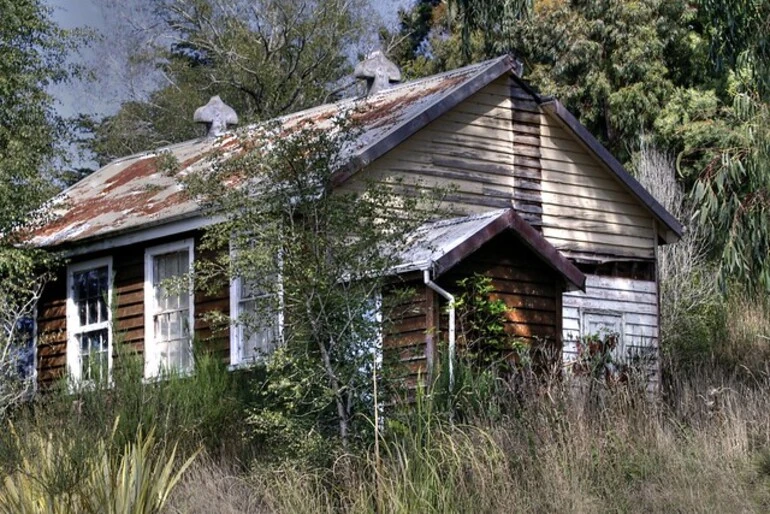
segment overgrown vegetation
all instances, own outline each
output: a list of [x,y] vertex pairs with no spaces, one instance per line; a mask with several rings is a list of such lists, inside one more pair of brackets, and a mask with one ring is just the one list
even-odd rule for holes
[[26,248],[19,244],[23,239],[22,227],[30,228],[41,221],[39,207],[53,195],[64,179],[62,169],[67,163],[67,141],[71,133],[64,119],[56,112],[54,100],[47,88],[65,82],[82,71],[67,61],[69,53],[85,41],[83,32],[62,30],[52,21],[50,9],[40,0],[4,1],[0,1],[0,49],[3,55],[0,66],[0,417],[28,392],[29,381],[18,381],[19,375],[29,378],[29,367],[31,333],[33,312],[43,286],[49,278],[48,270],[54,259],[44,251]]
[[[342,173],[357,133],[354,111],[333,119],[300,127],[268,126],[258,129],[240,158],[213,161],[211,171],[188,176],[185,183],[190,193],[224,221],[207,230],[202,246],[212,257],[196,267],[196,285],[213,292],[237,279],[254,290],[264,292],[262,303],[234,320],[253,331],[264,330],[264,323],[281,311],[281,330],[272,332],[269,347],[279,347],[266,361],[263,380],[253,386],[260,401],[249,411],[248,423],[254,436],[289,454],[306,447],[327,458],[334,453],[327,449],[336,440],[346,449],[370,439],[367,417],[373,413],[373,375],[382,351],[380,338],[383,322],[377,314],[381,291],[404,249],[409,247],[412,231],[438,212],[442,190],[408,196],[397,194],[400,184],[380,185],[362,179],[354,191],[338,191],[334,181]],[[258,358],[269,352],[263,347]]]
[[[468,368],[460,369],[456,395],[463,403],[461,417],[450,423],[441,390],[425,391],[410,412],[388,411],[376,455],[373,444],[350,452],[339,451],[333,463],[321,467],[303,459],[263,460],[248,433],[224,433],[213,441],[206,439],[204,425],[213,430],[239,421],[222,418],[220,402],[232,397],[214,385],[219,381],[174,378],[161,384],[139,386],[116,377],[114,389],[48,397],[45,403],[16,414],[12,431],[4,431],[2,465],[8,480],[20,480],[13,470],[25,471],[48,495],[83,494],[85,484],[93,484],[93,470],[109,453],[112,470],[120,469],[126,444],[136,452],[143,443],[133,443],[138,424],[123,421],[136,416],[134,395],[143,390],[142,402],[151,412],[163,405],[162,418],[174,421],[155,431],[152,451],[145,456],[161,464],[179,442],[176,463],[182,463],[200,447],[206,448],[183,474],[166,507],[165,512],[429,512],[575,511],[620,510],[635,512],[676,510],[680,511],[761,512],[770,506],[768,462],[770,443],[767,390],[770,385],[770,372],[746,357],[770,330],[766,309],[748,308],[745,302],[728,306],[735,322],[728,324],[720,355],[744,356],[734,364],[752,367],[752,374],[724,371],[704,364],[698,371],[671,376],[663,399],[654,399],[630,387],[597,387],[589,397],[563,384],[543,389],[540,380],[525,381],[526,395],[521,386],[475,374]],[[45,452],[58,452],[54,466],[46,468]],[[234,413],[245,404],[231,403]],[[94,413],[99,404],[106,412]]]
[[[390,49],[412,77],[515,50],[526,61],[527,78],[545,92],[557,94],[634,171],[642,182],[689,229],[680,243],[660,249],[662,377],[660,395],[650,395],[632,372],[622,381],[608,379],[613,335],[586,339],[575,381],[534,375],[530,346],[504,333],[505,303],[489,298],[489,283],[468,280],[458,303],[461,351],[451,392],[446,369],[407,406],[399,406],[381,393],[388,384],[376,356],[382,322],[372,316],[383,281],[411,229],[422,221],[425,198],[391,197],[392,190],[364,183],[356,194],[334,191],[334,177],[354,125],[307,126],[294,135],[281,132],[274,147],[254,145],[202,177],[189,177],[188,188],[226,221],[209,231],[196,273],[198,288],[214,291],[235,276],[266,293],[257,317],[237,320],[254,331],[264,328],[264,317],[283,311],[281,348],[246,371],[228,372],[217,355],[196,354],[195,374],[144,381],[141,356],[121,354],[109,382],[74,388],[66,382],[20,406],[15,352],[28,338],[25,325],[45,279],[50,256],[17,248],[9,237],[47,197],[58,137],[64,133],[45,88],[75,72],[63,63],[73,40],[52,24],[40,1],[0,2],[3,11],[16,13],[0,21],[4,58],[0,64],[0,234],[0,321],[5,349],[0,360],[0,512],[500,512],[597,511],[760,512],[770,510],[770,337],[768,183],[767,3],[718,1],[422,1],[402,16],[402,28]],[[158,2],[155,12],[177,38],[171,47],[153,49],[172,83],[96,126],[92,149],[101,160],[196,134],[186,116],[218,87],[250,122],[333,98],[348,68],[345,54],[367,25],[358,1],[260,2],[222,1]],[[381,208],[395,204],[410,216],[385,217]],[[209,323],[232,323],[226,316],[210,315]]]

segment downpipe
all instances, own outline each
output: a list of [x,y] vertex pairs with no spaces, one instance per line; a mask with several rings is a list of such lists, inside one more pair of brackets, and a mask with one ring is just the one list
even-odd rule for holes
[[448,348],[449,352],[448,359],[449,389],[450,394],[453,392],[455,379],[454,374],[454,369],[456,334],[455,307],[455,297],[430,279],[430,269],[424,269],[424,284],[447,300],[449,305],[449,337]]

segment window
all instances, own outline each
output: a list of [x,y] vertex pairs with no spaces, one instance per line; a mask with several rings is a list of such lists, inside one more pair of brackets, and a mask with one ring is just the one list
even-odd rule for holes
[[19,378],[34,384],[36,383],[36,344],[37,340],[36,329],[37,310],[35,309],[32,315],[20,318],[16,323],[16,331],[18,344],[15,349],[15,354],[12,358],[16,365],[16,371]]
[[623,316],[621,312],[607,311],[595,311],[587,310],[583,312],[583,336],[597,336],[603,339],[610,335],[614,335],[618,337],[617,345],[612,351],[612,357],[616,360],[620,360],[624,358],[624,343]]
[[145,263],[145,377],[152,377],[164,370],[185,373],[192,371],[194,365],[192,347],[194,310],[193,301],[192,281],[185,283],[185,276],[190,273],[193,260],[193,239],[188,239],[181,241],[146,249]]
[[110,299],[112,294],[112,258],[106,258],[68,266],[67,281],[67,363],[70,376],[76,382],[101,382],[109,380],[112,361],[112,340]]
[[[234,323],[231,332],[231,366],[247,365],[272,352],[282,336],[282,313],[280,308],[275,312],[276,303],[275,293],[260,287],[256,284],[242,277],[238,277],[231,283],[230,302],[230,315]],[[278,278],[278,289],[280,295],[280,282]]]

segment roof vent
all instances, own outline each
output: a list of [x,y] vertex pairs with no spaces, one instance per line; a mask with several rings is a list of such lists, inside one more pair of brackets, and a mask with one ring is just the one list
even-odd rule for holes
[[213,96],[205,106],[200,107],[195,111],[193,121],[199,123],[206,124],[208,130],[207,137],[215,137],[220,135],[227,130],[228,125],[236,125],[238,122],[238,117],[234,109],[224,103],[219,96]]
[[367,83],[367,96],[382,90],[389,88],[393,83],[397,83],[401,81],[401,73],[398,67],[384,55],[381,51],[377,50],[368,55],[366,59],[361,62],[355,67],[354,74],[356,78],[365,79]]

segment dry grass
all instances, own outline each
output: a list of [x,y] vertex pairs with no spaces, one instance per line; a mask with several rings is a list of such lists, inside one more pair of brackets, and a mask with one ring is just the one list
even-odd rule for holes
[[729,321],[725,326],[725,337],[717,343],[717,348],[725,359],[732,363],[745,364],[750,370],[768,372],[767,364],[770,357],[770,300],[766,298],[749,298],[744,295],[736,294],[726,303],[726,317]]
[[225,467],[204,461],[189,473],[173,499],[176,512],[378,512],[399,513],[426,512],[763,512],[770,509],[770,400],[765,393],[770,389],[770,378],[760,375],[752,385],[734,379],[703,374],[677,384],[676,397],[667,403],[651,401],[627,390],[604,391],[600,396],[585,398],[566,388],[532,399],[502,419],[452,425],[436,417],[424,420],[384,444],[382,464],[375,467],[373,456],[350,457],[329,470],[312,470],[286,464],[279,469],[263,468],[239,475]]

